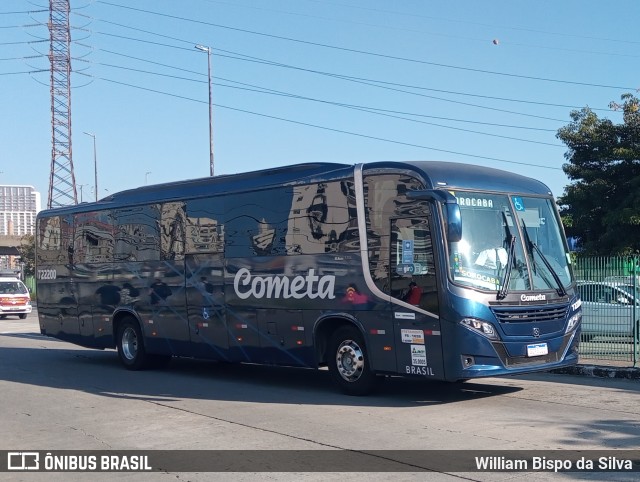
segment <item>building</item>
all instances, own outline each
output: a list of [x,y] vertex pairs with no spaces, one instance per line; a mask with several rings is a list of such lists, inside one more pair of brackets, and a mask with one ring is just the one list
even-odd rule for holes
[[37,213],[41,210],[41,200],[40,193],[36,192],[34,186],[18,185],[0,185],[0,236],[21,236],[35,233],[35,222]]
[[17,264],[17,247],[21,237],[28,234],[35,234],[36,216],[41,208],[41,196],[33,186],[19,185],[0,185],[0,268],[7,269],[15,269]]

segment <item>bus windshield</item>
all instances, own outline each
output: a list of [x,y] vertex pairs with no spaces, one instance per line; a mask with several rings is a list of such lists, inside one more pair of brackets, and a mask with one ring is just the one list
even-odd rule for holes
[[562,295],[571,282],[572,277],[568,255],[551,199],[475,192],[455,192],[460,207],[462,224],[462,240],[450,244],[450,275],[454,283],[486,291],[493,291],[505,293],[509,291],[556,290]]

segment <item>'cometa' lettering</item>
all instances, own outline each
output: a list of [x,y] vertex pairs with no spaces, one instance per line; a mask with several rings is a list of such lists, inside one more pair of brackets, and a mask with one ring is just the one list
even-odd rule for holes
[[234,277],[234,289],[237,296],[242,299],[253,297],[260,299],[265,298],[287,299],[292,298],[301,299],[306,297],[310,299],[335,299],[335,275],[316,276],[314,269],[309,269],[307,276],[300,275],[292,278],[284,276],[253,276],[247,268],[241,268]]
[[525,302],[530,301],[544,301],[546,300],[546,296],[545,294],[531,295],[522,294],[521,297],[521,301]]

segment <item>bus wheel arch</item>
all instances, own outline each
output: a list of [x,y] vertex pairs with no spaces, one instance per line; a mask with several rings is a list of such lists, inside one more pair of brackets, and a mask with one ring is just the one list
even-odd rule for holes
[[316,359],[319,367],[326,367],[328,359],[328,345],[334,333],[342,327],[345,326],[355,326],[359,329],[362,330],[356,320],[346,315],[334,315],[325,317],[317,321],[314,328],[314,342]]

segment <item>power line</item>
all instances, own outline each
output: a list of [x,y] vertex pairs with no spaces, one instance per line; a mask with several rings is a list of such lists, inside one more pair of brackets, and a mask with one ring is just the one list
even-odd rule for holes
[[[270,61],[257,60],[247,56],[249,58],[235,57],[231,57],[218,54],[218,56],[254,62],[313,73],[344,80],[351,82],[378,88],[407,94],[441,101],[483,109],[499,112],[558,122],[565,122],[564,120],[545,116],[542,116],[504,109],[465,102],[405,90],[391,87],[384,85],[380,85],[374,80],[369,81],[361,80],[357,78],[339,74],[334,74],[316,70],[297,67]],[[223,51],[223,50],[214,48],[214,50]]]
[[27,28],[37,26],[41,26],[44,24],[26,24],[22,25],[16,25],[4,26],[0,26],[0,29],[12,29]]
[[47,12],[50,10],[46,9],[42,9],[42,10],[22,11],[2,12],[0,12],[0,15],[4,15],[23,14],[29,14]]
[[40,69],[38,70],[25,71],[17,72],[10,72],[0,73],[0,75],[13,75],[30,74],[44,72],[49,72],[49,69]]
[[[223,87],[248,90],[264,94],[277,95],[303,100],[327,104],[360,111],[376,115],[380,115],[406,121],[420,123],[437,127],[490,136],[531,143],[560,147],[560,145],[556,144],[489,133],[477,131],[450,126],[404,117],[404,115],[423,116],[419,114],[409,113],[388,110],[367,106],[359,106],[320,99],[302,96],[248,84],[253,89],[248,89],[244,87],[231,86],[217,83],[216,85]],[[99,64],[107,67],[123,69],[147,74],[164,76],[184,80],[193,81],[193,79],[137,69],[129,68],[111,64]],[[123,27],[132,29],[186,43],[193,43],[185,40],[167,36],[153,32],[123,25],[115,22],[106,21],[104,22]],[[191,51],[191,49],[182,48],[165,44],[111,34],[105,34],[125,39],[150,43],[167,47],[177,48]],[[317,72],[351,81],[357,81],[370,80],[360,78],[345,76],[323,72]],[[389,82],[372,80],[369,82],[378,82],[388,85],[403,85]],[[425,88],[418,86],[407,86],[405,87],[432,90],[438,90]],[[227,79],[222,79],[234,83],[243,84],[243,83]],[[275,63],[260,58],[259,60],[271,64]],[[445,92],[460,95],[460,93],[443,91]],[[77,14],[84,17],[88,17],[82,14]],[[473,94],[461,94],[464,95],[475,95]],[[246,60],[246,58],[241,58],[241,60]],[[512,100],[510,99],[500,99],[503,100]],[[436,98],[440,100],[446,99]],[[290,67],[297,68],[292,66],[286,66]]]
[[38,43],[48,42],[50,40],[46,39],[41,39],[43,40],[24,41],[12,42],[4,42],[0,43],[0,45],[26,45]]
[[235,27],[198,20],[126,6],[116,4],[102,0],[97,0],[98,3],[115,7],[168,18],[246,33],[266,37],[320,47],[388,59],[459,70],[485,74],[502,76],[547,82],[603,88],[608,88],[620,90],[635,90],[635,87],[608,85],[548,78],[515,74],[509,73],[464,67],[397,56],[343,47],[282,36]]
[[[514,140],[531,143],[560,147],[560,145],[546,142],[532,140],[470,130],[412,119],[391,114],[399,114],[396,112],[368,107],[350,105],[295,95],[293,94],[279,92],[275,95],[281,95],[316,102],[320,102],[370,113],[377,115],[383,115],[389,117],[407,121],[421,123],[442,128],[458,130],[471,133]],[[361,82],[379,88],[389,88],[385,85],[398,85],[390,82],[378,81],[369,81],[382,83],[386,86],[380,86],[362,81],[365,79],[317,71],[311,71],[312,72],[356,82]],[[154,35],[167,38],[181,42],[192,44],[193,42],[133,27],[127,26],[114,22],[106,21],[108,23]],[[123,36],[102,32],[97,32],[103,34],[135,41],[149,43],[157,45],[191,51],[191,49],[184,48],[146,40]],[[521,115],[528,115],[517,112],[466,103],[461,104],[504,112]],[[129,70],[155,75],[164,75],[154,72],[144,71],[139,69],[131,69]],[[432,96],[425,96],[427,97],[450,102],[456,102],[449,99],[444,99]],[[259,62],[265,62],[271,65],[280,65],[260,58]],[[546,117],[542,117],[543,119],[563,122],[563,119],[555,119]],[[396,89],[390,89],[414,95],[423,95]],[[171,77],[183,80],[193,80],[182,77],[165,75]],[[102,64],[115,68],[127,68],[110,64]],[[299,69],[298,67],[282,64],[281,65],[289,68]],[[220,84],[216,84],[223,87],[236,88],[238,87],[227,86]],[[416,86],[406,86],[412,88],[423,89],[422,87]],[[226,79],[228,81],[237,83],[237,81]],[[257,86],[251,86],[260,89],[264,88]],[[415,115],[413,114],[401,113],[404,115]],[[257,92],[265,93],[264,89]],[[246,60],[244,57],[238,60]],[[146,61],[146,59],[136,59],[139,60]],[[499,99],[502,100],[513,100],[511,99]],[[310,71],[309,69],[300,69],[303,70]],[[174,68],[172,65],[167,67]],[[460,93],[448,92],[454,94]],[[488,96],[479,96],[487,98]],[[433,89],[423,88],[427,90]],[[271,93],[276,92],[272,90]]]
[[[440,101],[511,114],[558,122],[563,122],[566,120],[550,117],[537,115],[465,102],[394,88],[387,85],[395,85],[390,82],[371,80],[367,81],[361,78],[309,69],[262,59],[232,52],[234,55],[227,55],[217,54],[218,56],[238,60],[257,63],[311,73],[325,76],[382,89],[428,98]],[[129,40],[183,50],[191,52],[191,49],[141,39],[102,32],[95,32],[100,34]],[[213,51],[230,52],[222,49],[213,48]],[[430,90],[429,88],[417,87],[413,87],[417,89]],[[491,99],[487,96],[480,96]]]
[[[370,79],[303,68],[298,66],[276,62],[223,49],[213,48],[215,51],[230,53],[239,57],[219,55],[219,56],[239,60],[249,61],[318,74],[355,82],[361,82],[367,85],[382,88],[384,86],[372,84],[382,84],[386,86],[396,86],[429,91],[445,93],[456,95],[503,101],[572,109],[579,109],[583,106],[569,105],[519,99],[507,98],[432,88],[398,83],[374,79]],[[99,19],[98,21],[160,37],[166,38],[187,44],[193,45],[195,41],[190,41],[114,22]],[[95,32],[103,35],[178,49],[191,51],[191,48],[185,48],[172,45],[103,32]],[[461,103],[465,105],[519,115],[529,116],[528,114],[473,104]],[[424,96],[426,97],[447,102],[459,103],[456,101],[434,96]],[[561,123],[565,120],[541,116],[532,116]],[[594,108],[593,111],[604,111],[611,112],[611,109],[604,109]],[[400,92],[418,95],[412,92],[397,90]]]
[[476,25],[497,28],[545,34],[550,35],[602,41],[616,42],[619,43],[640,44],[640,41],[636,41],[620,39],[572,34],[564,32],[557,32],[521,27],[488,24],[480,22],[466,21],[441,17],[428,16],[414,13],[408,13],[390,10],[380,9],[355,5],[342,4],[333,2],[329,2],[325,0],[306,0],[312,2],[321,3],[324,7],[328,4],[333,5],[356,9],[374,11],[387,14],[389,13],[398,15],[429,19],[433,20]]
[[[453,130],[523,142],[556,147],[562,147],[562,145],[558,144],[532,140],[503,135],[472,130],[458,127],[450,126],[404,117],[402,115],[416,115],[411,113],[406,113],[350,104],[298,95],[254,85],[240,82],[234,80],[214,77],[225,81],[243,85],[246,87],[242,87],[214,82],[213,84],[219,87],[230,88],[264,94],[274,95],[340,107],[401,120]],[[204,81],[197,80],[180,76],[121,66],[97,62],[92,62],[97,65],[140,73],[165,77],[175,79],[203,83]],[[74,59],[74,60],[88,62],[83,59]]]
[[[341,18],[333,18],[275,9],[214,0],[204,0],[213,3],[228,5],[234,7],[251,9],[307,18],[311,18],[334,22],[338,22],[382,29],[416,33],[425,35],[457,39],[479,43],[488,44],[488,37],[474,38],[437,32],[406,28],[348,20]],[[333,5],[356,8],[378,12],[389,13],[417,18],[426,18],[432,20],[467,23],[494,28],[501,28],[553,35],[561,35],[586,39],[599,40],[636,44],[640,42],[592,37],[541,31],[523,28],[496,26],[475,22],[470,22],[402,12],[362,7],[354,5],[346,5],[333,3]],[[638,58],[638,55],[566,48],[556,46],[552,47],[532,44],[525,44],[513,42],[500,42],[504,44],[532,48],[561,51],[594,55],[618,56]],[[323,5],[331,2],[322,1]]]
[[[360,106],[334,102],[334,104],[345,105],[352,107],[363,108],[371,110],[396,114],[408,115],[418,117],[429,118],[447,121],[508,128],[546,132],[556,132],[556,129],[552,129],[496,123],[464,119],[451,118],[404,111],[397,111],[388,109],[384,109],[368,106]],[[206,75],[198,71],[195,71],[175,66],[125,54],[105,49],[96,49],[110,54],[123,57],[134,60],[164,67],[201,76]],[[214,76],[215,78],[229,82],[240,84],[267,90],[273,90],[262,87],[253,85],[230,79]],[[162,75],[157,72],[156,75]]]
[[39,55],[24,56],[20,57],[0,58],[0,61],[19,60],[27,60],[39,58],[46,58],[47,56],[43,54],[37,54]]
[[[439,152],[492,161],[556,170],[561,170],[561,168],[521,162],[502,159],[498,158],[442,149],[433,147],[370,135],[334,128],[306,122],[293,120],[271,115],[228,106],[220,104],[214,103],[215,107],[281,121],[303,126],[312,127],[328,131],[370,139],[385,142]],[[93,78],[120,85],[145,91],[200,103],[205,103],[207,102],[181,95],[173,94],[158,90],[118,81],[102,77],[93,76]],[[89,75],[80,73],[80,75]]]

